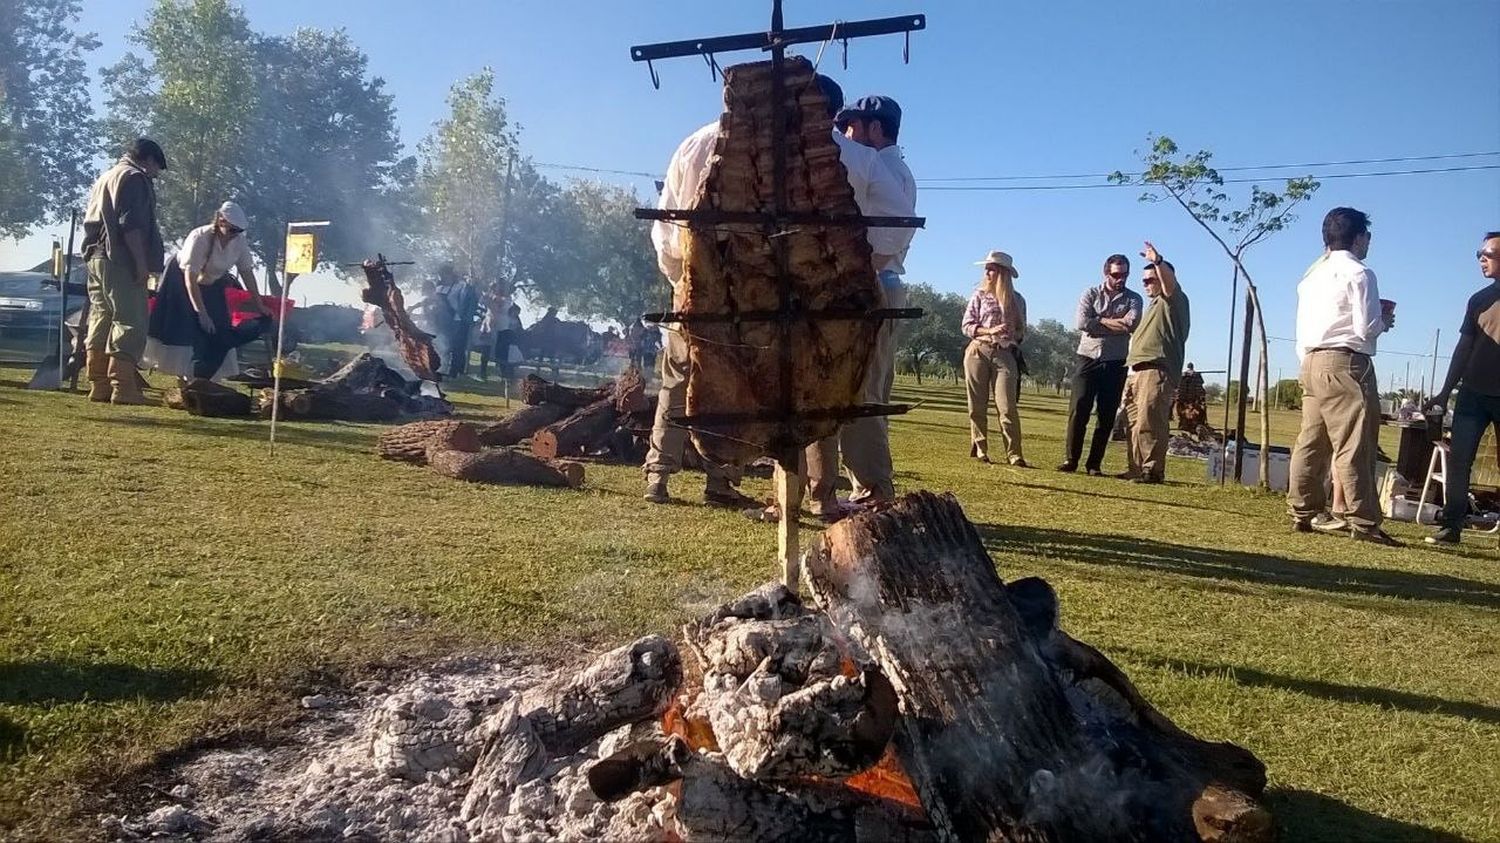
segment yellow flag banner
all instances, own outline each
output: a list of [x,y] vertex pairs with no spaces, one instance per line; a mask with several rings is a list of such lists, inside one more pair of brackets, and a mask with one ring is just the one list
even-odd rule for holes
[[313,272],[316,264],[316,239],[313,233],[295,233],[287,235],[286,246],[286,253],[285,272],[290,275],[299,275]]

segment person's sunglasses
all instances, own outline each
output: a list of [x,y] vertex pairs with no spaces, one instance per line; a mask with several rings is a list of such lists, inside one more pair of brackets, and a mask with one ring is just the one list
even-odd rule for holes
[[1112,272],[1108,273],[1109,277],[1116,280],[1123,280],[1128,278],[1128,272]]
[[228,233],[233,234],[239,234],[244,233],[245,229],[239,228],[232,226],[226,225],[225,228]]
[[1500,260],[1500,252],[1489,250],[1480,250],[1476,252],[1476,259],[1483,259]]
[[1159,279],[1154,276],[1148,276],[1142,278],[1142,284],[1152,284],[1157,283]]

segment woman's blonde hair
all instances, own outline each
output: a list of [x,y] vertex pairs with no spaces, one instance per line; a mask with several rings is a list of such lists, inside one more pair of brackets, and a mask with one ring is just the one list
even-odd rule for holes
[[986,266],[986,274],[980,283],[980,289],[994,297],[1000,305],[1003,317],[1012,329],[1020,327],[1014,287],[1015,272],[1010,268],[1002,265],[995,265],[997,269],[993,282],[990,278]]

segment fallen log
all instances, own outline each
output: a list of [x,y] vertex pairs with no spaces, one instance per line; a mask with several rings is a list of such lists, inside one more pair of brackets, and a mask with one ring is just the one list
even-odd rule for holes
[[597,388],[581,388],[565,386],[548,381],[533,374],[528,374],[521,384],[521,394],[522,402],[527,405],[554,404],[573,410],[589,406],[599,401],[612,398],[614,394],[614,383],[607,383]]
[[[317,420],[339,420],[365,422],[392,422],[402,416],[405,404],[404,398],[389,391],[381,392],[356,392],[340,388],[321,388],[316,385],[306,389],[283,391],[280,396],[282,417],[290,419]],[[258,390],[254,397],[254,411],[262,418],[270,418],[274,392],[271,388]]]
[[452,450],[428,451],[428,463],[436,472],[445,476],[469,482],[499,485],[520,485],[579,488],[584,482],[584,467],[579,463],[561,460],[545,461],[530,455],[507,449],[493,448],[474,453]]
[[471,423],[452,420],[414,422],[384,431],[377,441],[377,453],[381,458],[423,465],[427,465],[429,451],[450,451],[475,453],[481,450],[478,433]]
[[380,392],[388,389],[406,392],[414,385],[409,383],[406,378],[379,358],[367,352],[363,352],[332,374],[318,381],[319,385],[325,387],[340,387],[357,392]]
[[648,409],[650,405],[646,392],[646,381],[639,368],[633,367],[626,370],[614,381],[612,395],[617,412],[623,415],[629,415],[639,413]]
[[542,428],[560,420],[569,414],[568,408],[557,404],[542,404],[531,406],[526,406],[498,422],[489,425],[479,430],[479,442],[485,446],[512,446],[526,440]]
[[170,408],[183,410],[195,416],[212,417],[246,417],[252,415],[253,405],[251,397],[247,394],[204,378],[194,378],[179,386],[167,389],[164,394],[164,405]]
[[544,460],[579,455],[591,446],[601,444],[617,426],[618,418],[614,403],[610,398],[599,400],[563,419],[539,430],[531,437],[531,452]]
[[1077,649],[1055,635],[1055,607],[1034,583],[1008,590],[954,497],[918,492],[883,512],[862,514],[830,528],[810,556],[807,571],[817,600],[833,621],[893,682],[903,715],[894,740],[897,755],[939,834],[957,839],[1150,841],[1271,840],[1274,830],[1268,813],[1256,802],[1264,783],[1263,767],[1245,750],[1200,741],[1144,712],[1134,688],[1098,651]]

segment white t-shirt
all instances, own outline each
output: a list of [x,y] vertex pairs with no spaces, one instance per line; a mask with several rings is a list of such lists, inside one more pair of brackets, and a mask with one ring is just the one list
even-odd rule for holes
[[1349,251],[1340,250],[1327,253],[1309,268],[1298,286],[1297,332],[1296,337],[1299,359],[1315,348],[1342,348],[1372,356],[1376,353],[1376,338],[1387,329],[1382,315],[1375,273]]

